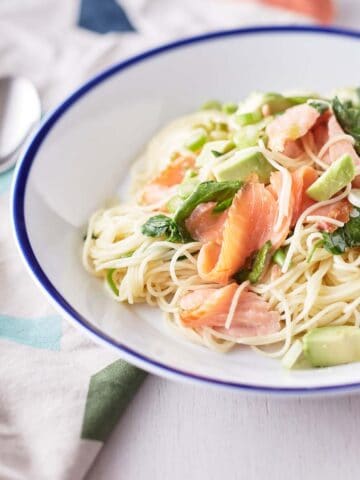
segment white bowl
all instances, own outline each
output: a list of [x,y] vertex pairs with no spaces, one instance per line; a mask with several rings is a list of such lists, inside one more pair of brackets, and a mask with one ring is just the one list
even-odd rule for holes
[[90,214],[112,195],[127,178],[130,164],[147,141],[168,121],[182,114],[193,111],[207,99],[238,100],[254,90],[274,91],[297,88],[327,92],[335,87],[356,84],[360,67],[360,33],[307,27],[265,27],[242,30],[220,32],[181,41],[150,51],[114,66],[83,86],[47,117],[28,145],[18,167],[13,190],[13,215],[15,235],[22,255],[33,277],[60,313],[98,341],[117,350],[121,357],[151,372],[172,378],[260,392],[295,393],[342,391],[360,387],[360,363],[330,368],[288,372],[279,363],[254,353],[249,348],[239,348],[228,354],[218,354],[175,337],[166,328],[159,311],[145,307],[130,307],[118,304],[108,297],[101,282],[89,276],[83,269],[80,256],[85,226]]

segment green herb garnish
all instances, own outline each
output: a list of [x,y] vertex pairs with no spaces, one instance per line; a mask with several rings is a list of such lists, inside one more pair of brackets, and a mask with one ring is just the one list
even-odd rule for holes
[[337,255],[344,253],[348,248],[359,247],[360,245],[360,209],[354,208],[351,213],[349,221],[342,227],[338,228],[333,232],[323,232],[323,247],[332,254]]
[[222,182],[208,181],[197,185],[193,191],[179,206],[173,218],[161,214],[151,217],[141,226],[141,231],[144,235],[157,238],[163,238],[171,242],[178,243],[184,243],[192,240],[190,235],[185,226],[185,221],[199,204],[210,202],[218,202],[213,211],[214,214],[220,213],[230,206],[234,196],[241,187],[243,182],[235,181],[226,181]]
[[275,263],[281,268],[282,268],[285,262],[286,256],[287,251],[283,248],[278,248],[273,255],[272,259],[274,263]]
[[175,221],[171,218],[162,214],[160,214],[155,216],[151,217],[143,224],[141,228],[141,232],[145,235],[151,237],[159,238],[163,238],[171,242],[178,243],[184,243],[186,240],[182,235]]
[[332,107],[336,117],[339,123],[345,132],[350,135],[355,139],[355,148],[358,154],[360,154],[360,106],[355,105],[351,102],[346,102],[342,103],[336,96],[332,102]]
[[[237,192],[242,187],[242,182],[236,181],[226,181],[222,182],[208,181],[199,184],[188,198],[183,203],[176,212],[173,220],[184,238],[190,238],[185,226],[185,221],[199,204],[210,202],[217,202],[216,208],[214,208],[215,213],[220,210],[215,211],[218,206],[221,211],[226,208]],[[226,207],[224,209],[224,201],[228,202]]]
[[329,106],[330,106],[328,102],[320,100],[310,100],[309,102],[308,100],[308,105],[315,109],[321,114],[325,113],[329,108]]

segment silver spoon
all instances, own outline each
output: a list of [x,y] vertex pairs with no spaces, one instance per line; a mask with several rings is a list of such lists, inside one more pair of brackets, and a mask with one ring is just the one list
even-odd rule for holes
[[41,102],[37,91],[34,85],[26,78],[9,76],[0,78],[0,173],[9,169],[16,163],[20,147],[23,145],[25,140],[34,127],[39,121],[41,117]]

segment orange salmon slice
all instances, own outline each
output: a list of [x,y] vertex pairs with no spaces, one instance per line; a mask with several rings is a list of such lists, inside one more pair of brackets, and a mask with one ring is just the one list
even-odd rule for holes
[[213,214],[213,203],[199,205],[188,219],[186,223],[187,228],[193,238],[204,243],[198,257],[198,271],[200,276],[207,281],[226,284],[231,278],[245,263],[247,258],[261,247],[269,239],[272,243],[274,249],[281,245],[288,235],[292,214],[293,195],[291,195],[288,216],[284,217],[279,229],[275,232],[274,227],[279,211],[278,199],[282,184],[282,173],[276,172],[271,175],[271,184],[267,187],[263,184],[256,182],[247,183],[235,196],[231,206],[221,214]]
[[234,295],[239,286],[234,283],[218,289],[209,288],[195,291],[185,295],[180,301],[181,314],[181,318],[185,326],[196,328],[210,327],[229,335],[239,337],[253,336],[269,334],[280,330],[280,316],[279,312],[271,310],[269,304],[259,296],[252,292],[246,290],[241,293],[236,307],[231,326],[228,330],[224,328],[225,324]]
[[248,183],[236,194],[232,204],[228,211],[227,218],[224,224],[221,244],[211,241],[204,244],[200,251],[198,258],[198,273],[205,280],[225,284],[244,264],[249,255],[259,249],[269,238],[277,211],[277,207],[275,199],[262,183]]
[[296,140],[304,136],[313,127],[320,116],[319,112],[314,108],[306,104],[302,104],[289,108],[282,114],[276,117],[266,128],[266,132],[269,138],[268,146],[271,150],[275,151],[284,152],[287,142]]
[[[321,207],[311,214],[314,215],[325,216],[346,223],[349,221],[351,212],[353,207],[348,200],[344,199],[333,204]],[[335,231],[338,227],[325,221],[321,222],[317,225],[319,229],[324,231],[331,232]]]
[[194,157],[186,157],[180,156],[173,161],[144,187],[141,197],[141,202],[144,204],[150,204],[157,203],[175,193],[174,187],[182,182],[188,169],[194,168],[195,162]]
[[292,173],[292,182],[293,204],[293,210],[292,217],[291,226],[294,226],[302,213],[309,207],[315,203],[306,193],[307,188],[318,178],[318,173],[313,167],[305,166],[298,169]]
[[221,213],[213,213],[213,210],[216,205],[216,202],[209,202],[198,205],[194,210],[190,216],[185,222],[186,227],[193,238],[203,243],[210,242],[214,242],[221,245],[224,225],[228,215],[228,211],[226,210]]

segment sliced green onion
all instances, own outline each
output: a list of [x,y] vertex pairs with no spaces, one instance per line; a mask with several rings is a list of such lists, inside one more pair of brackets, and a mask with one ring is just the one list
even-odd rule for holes
[[260,110],[254,110],[256,111],[243,113],[236,114],[235,118],[237,123],[241,126],[244,126],[256,123],[262,120],[263,116]]
[[308,264],[309,263],[311,262],[314,255],[317,249],[323,247],[324,243],[323,239],[319,239],[313,246],[313,247],[310,252],[306,260]]
[[272,258],[273,262],[277,264],[279,267],[283,267],[283,266],[285,262],[286,255],[286,251],[282,248],[278,248],[280,249],[276,250]]
[[106,280],[109,286],[115,295],[117,296],[119,295],[119,291],[114,281],[113,276],[113,275],[116,270],[117,269],[109,269],[106,276]]
[[232,102],[227,102],[229,103],[224,103],[222,106],[222,111],[227,114],[231,114],[230,115],[236,112],[238,108],[238,105]]
[[185,147],[190,150],[194,152],[200,150],[207,141],[208,139],[206,131],[203,129],[198,129],[185,143]]
[[206,102],[201,106],[201,110],[221,110],[222,107],[220,102],[216,100],[210,100]]
[[192,179],[198,175],[196,171],[194,170],[189,170],[185,173],[184,180],[187,181],[190,179]]
[[215,130],[217,130],[223,132],[227,132],[229,131],[229,127],[227,123],[225,122],[216,122],[215,126]]

